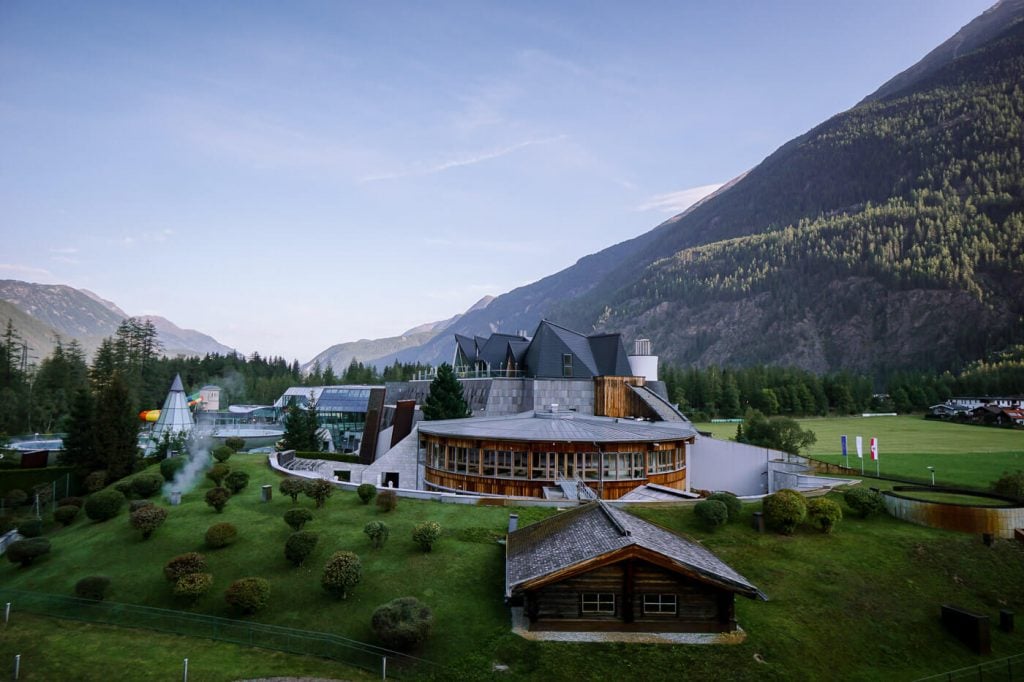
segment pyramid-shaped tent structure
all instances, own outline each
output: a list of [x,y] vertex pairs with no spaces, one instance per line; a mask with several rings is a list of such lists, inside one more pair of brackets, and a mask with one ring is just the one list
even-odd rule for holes
[[172,438],[180,433],[191,434],[194,424],[180,375],[176,375],[161,409],[159,417],[152,430],[150,440],[151,444],[147,449],[147,454],[162,440],[165,432]]

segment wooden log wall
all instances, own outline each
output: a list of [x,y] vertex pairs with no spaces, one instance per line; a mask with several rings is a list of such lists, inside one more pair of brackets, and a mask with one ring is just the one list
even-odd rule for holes
[[654,417],[649,409],[628,387],[629,385],[638,386],[645,386],[645,377],[600,376],[594,378],[594,412],[595,416],[621,417]]

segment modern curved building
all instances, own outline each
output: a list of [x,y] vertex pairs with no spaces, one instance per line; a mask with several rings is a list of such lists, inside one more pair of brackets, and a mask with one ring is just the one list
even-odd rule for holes
[[424,478],[427,489],[507,496],[549,497],[564,493],[572,499],[592,494],[603,499],[617,499],[642,485],[653,484],[686,491],[687,451],[698,434],[688,422],[656,422],[583,415],[551,406],[548,411],[531,411],[516,415],[418,423],[420,444],[426,452]]

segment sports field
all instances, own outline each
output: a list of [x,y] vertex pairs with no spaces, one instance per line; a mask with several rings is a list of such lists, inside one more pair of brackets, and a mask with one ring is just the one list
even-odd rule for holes
[[[868,440],[873,437],[878,438],[879,452],[877,471],[882,475],[930,482],[929,466],[934,466],[936,483],[973,486],[986,488],[1005,471],[1024,470],[1024,431],[927,420],[920,416],[899,416],[895,417],[847,417],[799,419],[801,426],[816,433],[817,441],[805,454],[815,458],[860,469],[862,464],[866,472],[876,472],[876,463],[870,459]],[[734,438],[736,425],[702,423],[695,426],[704,431],[710,431],[718,438]],[[864,460],[857,459],[854,442],[857,435],[863,436]],[[844,462],[841,453],[841,435],[848,435],[848,462]]]

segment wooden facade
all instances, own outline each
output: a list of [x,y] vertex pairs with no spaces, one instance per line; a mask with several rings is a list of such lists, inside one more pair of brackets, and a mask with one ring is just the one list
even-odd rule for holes
[[641,484],[653,483],[681,490],[686,490],[686,465],[687,447],[694,442],[694,437],[656,442],[583,443],[579,442],[542,442],[466,439],[421,433],[421,444],[426,450],[425,481],[434,488],[492,495],[543,497],[545,487],[555,486],[559,478],[580,479],[603,499],[618,499]]

